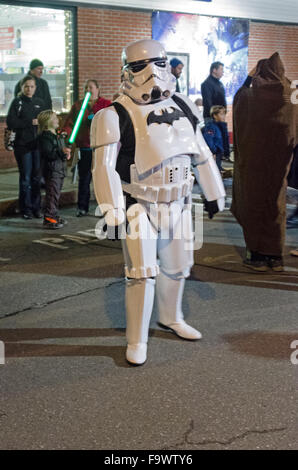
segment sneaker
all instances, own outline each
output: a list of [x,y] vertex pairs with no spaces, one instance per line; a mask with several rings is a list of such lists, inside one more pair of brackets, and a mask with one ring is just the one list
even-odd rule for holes
[[63,217],[58,216],[57,218],[59,223],[64,224],[62,225],[67,225],[68,223],[68,221],[67,220],[62,218]]
[[258,272],[267,272],[269,269],[266,256],[260,254],[256,252],[251,252],[251,251],[247,249],[246,252],[246,257],[243,262],[243,265],[248,268]]
[[63,227],[64,225],[58,219],[54,219],[49,217],[45,217],[44,220],[43,225],[45,229],[58,229]]
[[78,209],[76,215],[77,217],[81,217],[86,216],[88,215],[88,211],[82,210],[83,209]]
[[33,213],[34,217],[38,219],[43,218],[43,216],[40,211],[36,211],[34,212]]
[[253,261],[246,259],[243,261],[243,265],[255,271],[260,272],[266,272],[270,269],[265,261]]
[[21,216],[26,220],[29,220],[33,218],[33,214],[28,212],[29,213],[25,213]]
[[295,249],[290,251],[290,255],[297,257],[298,257],[298,248]]
[[268,265],[273,271],[278,272],[283,272],[284,270],[283,260],[282,257],[268,257]]

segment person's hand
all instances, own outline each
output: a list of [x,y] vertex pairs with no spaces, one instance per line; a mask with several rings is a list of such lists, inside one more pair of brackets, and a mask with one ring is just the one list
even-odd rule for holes
[[256,72],[257,66],[254,66],[253,70],[252,68],[251,70],[248,74],[248,76],[253,77],[254,76]]
[[204,210],[208,212],[208,215],[209,219],[212,219],[214,215],[218,212],[219,212],[218,203],[217,205],[217,200],[211,201],[204,200]]
[[38,119],[33,119],[32,122],[33,125],[38,125]]
[[71,149],[67,147],[65,147],[64,146],[63,151],[66,156],[66,158],[68,161],[71,157]]

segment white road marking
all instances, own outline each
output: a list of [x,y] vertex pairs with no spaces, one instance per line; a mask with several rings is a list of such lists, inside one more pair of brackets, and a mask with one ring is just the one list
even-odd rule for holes
[[65,246],[60,245],[66,240],[59,238],[43,238],[45,239],[37,240],[33,240],[33,243],[36,243],[64,250],[69,248],[70,247],[63,245]]

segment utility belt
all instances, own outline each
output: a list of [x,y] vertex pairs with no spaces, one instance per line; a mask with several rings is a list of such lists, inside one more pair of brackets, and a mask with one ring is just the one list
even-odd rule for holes
[[169,203],[177,200],[183,197],[187,197],[192,191],[194,182],[194,178],[191,174],[189,164],[173,164],[164,166],[150,175],[144,180],[140,180],[137,173],[135,165],[131,165],[130,169],[131,183],[123,186],[124,191],[128,193],[135,199],[141,199],[153,203]]

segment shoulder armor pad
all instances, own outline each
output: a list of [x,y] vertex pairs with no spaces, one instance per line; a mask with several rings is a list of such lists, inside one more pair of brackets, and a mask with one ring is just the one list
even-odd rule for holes
[[114,107],[109,107],[98,111],[92,120],[90,138],[92,148],[95,148],[119,142],[120,138],[119,117]]

